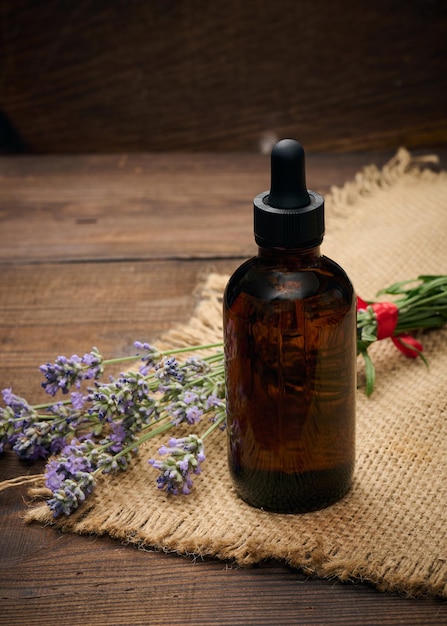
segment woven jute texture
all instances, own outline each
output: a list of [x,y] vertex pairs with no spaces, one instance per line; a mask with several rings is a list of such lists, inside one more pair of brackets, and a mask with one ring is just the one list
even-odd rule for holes
[[[54,524],[57,528],[78,533],[107,534],[125,542],[182,554],[218,557],[245,566],[273,557],[319,577],[369,581],[380,589],[412,595],[436,595],[447,597],[447,409],[447,330],[420,333],[429,368],[420,360],[408,360],[386,339],[370,349],[377,373],[376,389],[370,399],[363,394],[364,374],[361,358],[358,363],[357,458],[354,485],[347,497],[328,509],[301,515],[279,515],[252,508],[236,497],[227,471],[225,433],[216,432],[206,442],[207,460],[190,496],[170,497],[155,488],[155,473],[146,461],[159,448],[160,440],[143,449],[127,472],[101,480],[89,500],[70,517],[53,521],[45,504],[33,505],[28,514],[28,520]],[[403,148],[382,170],[369,166],[341,189],[333,189],[326,199],[327,233],[322,252],[340,263],[349,274],[359,295],[372,300],[379,289],[397,281],[428,273],[447,274],[447,172],[435,172],[435,158],[415,159]],[[200,289],[196,313],[188,324],[174,329],[159,341],[163,345],[177,346],[220,340],[222,292],[228,277],[212,274]]]

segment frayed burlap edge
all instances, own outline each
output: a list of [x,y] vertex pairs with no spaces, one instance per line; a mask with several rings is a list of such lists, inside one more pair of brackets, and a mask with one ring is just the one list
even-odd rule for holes
[[333,186],[326,200],[326,208],[336,213],[342,213],[345,218],[350,208],[354,210],[359,199],[391,187],[404,177],[410,177],[414,180],[435,180],[443,172],[439,172],[439,156],[432,154],[424,155],[417,157],[413,156],[408,150],[402,147],[397,152],[393,158],[380,169],[374,164],[370,164],[357,173],[352,181],[346,181],[342,187]]
[[[388,437],[394,433],[392,421],[413,410],[417,413],[417,403],[405,398],[389,420],[383,416],[381,427],[386,430],[384,439],[375,444],[376,428],[363,422],[363,434],[359,454],[357,478],[352,493],[343,501],[326,510],[292,518],[251,509],[237,499],[230,484],[224,463],[220,463],[212,482],[206,472],[198,478],[195,493],[187,498],[169,498],[154,489],[152,477],[148,476],[131,508],[119,494],[127,494],[136,475],[147,475],[147,453],[144,449],[129,471],[122,475],[101,480],[89,500],[69,518],[53,520],[46,505],[33,505],[26,515],[26,520],[53,525],[60,530],[85,534],[107,534],[122,541],[148,548],[202,557],[217,557],[245,567],[269,558],[282,560],[292,566],[318,577],[370,582],[380,590],[398,592],[409,596],[436,595],[447,598],[447,554],[446,535],[447,521],[443,518],[431,521],[433,529],[421,543],[420,552],[416,556],[399,551],[399,538],[393,537],[388,550],[378,555],[373,544],[387,531],[387,519],[381,524],[380,510],[376,512],[378,528],[375,535],[367,519],[368,509],[362,505],[372,489],[367,480],[380,462],[399,468],[402,449],[397,455],[394,439],[388,447]],[[372,165],[357,175],[355,181],[332,191],[327,200],[328,213],[337,228],[336,218],[358,210],[362,200],[392,188],[403,179],[433,181],[443,176],[424,166],[437,160],[430,156],[416,162],[406,150],[401,150],[381,171]],[[194,315],[188,324],[179,325],[159,339],[159,345],[163,348],[212,342],[221,337],[221,298],[227,278],[213,273],[198,290],[199,301]],[[410,382],[404,372],[409,366],[390,346],[373,346],[373,355],[385,378],[392,374],[396,397]],[[359,417],[373,411],[385,415],[387,401],[385,385],[378,388],[370,401],[359,391]],[[217,536],[212,527],[207,528],[207,508],[215,495],[211,492],[216,485],[222,486],[219,519],[222,530]],[[430,361],[436,357],[439,344],[446,345],[447,334],[442,331],[424,338]],[[225,459],[225,442],[222,436],[214,445],[213,453],[216,459]],[[424,569],[419,566],[423,556],[436,541],[439,548]],[[421,503],[410,499],[404,506],[414,506],[415,525],[420,532],[417,520],[424,513]],[[100,502],[110,490],[119,501],[111,511]],[[384,500],[400,496],[383,484],[383,498],[378,497],[379,509]],[[353,550],[349,540],[353,529],[360,532],[358,549]],[[418,455],[414,442],[408,440],[403,447],[405,454]],[[427,390],[428,395],[436,395],[438,378],[434,377]],[[437,371],[447,368],[447,359],[438,358]],[[436,481],[428,496],[435,499],[439,492]],[[227,530],[238,525],[244,529],[240,536]],[[290,536],[290,526],[296,526],[295,540],[283,541]],[[411,367],[418,367],[418,377],[429,376],[420,364]],[[36,498],[45,494],[45,490],[38,488],[31,491]],[[432,470],[438,471],[439,460],[431,458]],[[400,445],[406,426],[402,423],[403,433],[399,432],[396,441]],[[442,397],[432,411],[442,412]],[[443,427],[443,423],[433,419],[433,427]],[[427,444],[426,460],[433,451]],[[148,497],[156,502],[152,510]],[[197,516],[198,510],[203,512],[199,520]]]

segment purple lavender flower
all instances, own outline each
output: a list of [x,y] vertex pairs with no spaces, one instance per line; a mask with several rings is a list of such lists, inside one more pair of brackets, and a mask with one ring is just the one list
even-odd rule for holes
[[200,399],[199,398],[198,394],[194,391],[190,390],[185,390],[182,397],[182,401],[187,405],[191,405],[196,403]]
[[107,384],[96,383],[96,388],[90,390],[88,398],[92,405],[88,412],[90,416],[95,416],[101,421],[111,422],[117,419],[125,419],[125,429],[136,432],[149,423],[157,413],[157,408],[154,399],[150,397],[148,384],[144,376],[139,372],[130,372],[112,380]]
[[183,374],[180,370],[178,360],[174,357],[164,357],[161,362],[156,365],[156,370],[155,374],[156,378],[160,381],[162,390],[163,389],[173,383],[181,383],[183,380]]
[[[67,440],[65,437],[59,436],[54,436],[54,434],[49,445],[49,454],[55,455],[62,451],[63,449],[67,444]],[[48,452],[47,455],[45,456],[48,456]]]
[[129,433],[126,429],[124,424],[121,420],[121,422],[112,422],[111,427],[111,432],[108,437],[108,439],[111,443],[109,450],[114,453],[119,453],[126,445],[126,441],[129,437]]
[[74,409],[78,410],[82,410],[88,398],[89,397],[80,392],[72,392],[70,396],[71,398],[71,403]]
[[97,460],[97,469],[102,471],[104,474],[117,472],[118,471],[123,471],[127,469],[130,458],[130,454],[119,456],[111,453],[107,451],[103,451],[98,454]]
[[69,391],[71,386],[75,384],[79,385],[82,378],[82,365],[81,358],[73,354],[69,360],[64,356],[58,356],[54,363],[48,363],[40,366],[39,369],[44,375],[47,381],[42,383],[42,386],[48,394],[54,396],[60,388],[65,395]]
[[51,442],[51,424],[42,421],[31,424],[15,436],[12,448],[22,460],[35,460],[39,458],[47,458]]
[[54,396],[59,389],[66,395],[72,386],[80,387],[82,381],[90,379],[97,379],[103,374],[103,359],[97,348],[93,347],[90,353],[86,353],[82,358],[77,355],[73,355],[69,358],[62,356],[58,356],[54,363],[46,363],[38,368],[44,374],[46,381],[42,383],[42,386],[48,394]]
[[96,388],[90,390],[89,398],[92,407],[88,410],[89,418],[98,420],[97,435],[102,431],[103,437],[99,443],[103,450],[102,455],[97,462],[97,466],[104,472],[108,472],[125,469],[130,458],[130,453],[123,454],[116,459],[114,455],[119,454],[125,449],[129,448],[131,450],[139,432],[151,423],[153,419],[158,417],[159,410],[154,399],[149,394],[148,382],[140,372],[129,372],[121,375],[117,379],[113,379],[107,384],[96,383]]
[[192,390],[186,390],[181,394],[168,407],[168,412],[172,415],[174,424],[178,425],[184,422],[192,425],[200,421],[204,411],[203,410],[201,400],[198,394]]
[[89,457],[89,452],[94,444],[86,442],[81,443],[74,439],[70,444],[64,447],[59,458],[50,461],[46,468],[46,485],[52,492],[52,496],[47,502],[55,518],[61,514],[69,515],[77,508],[94,489],[95,481],[93,474],[94,468]]
[[99,351],[97,347],[93,347],[89,353],[85,353],[82,358],[82,362],[83,366],[87,368],[83,375],[83,380],[88,380],[99,379],[102,375],[104,371],[103,358]]
[[47,447],[51,438],[49,434],[50,429],[47,423],[39,421],[39,417],[35,409],[28,404],[26,400],[15,394],[9,388],[2,391],[3,399],[6,405],[5,408],[0,407],[0,441],[2,451],[6,443],[10,445],[22,459],[34,460],[48,454]]
[[141,361],[144,363],[139,370],[142,375],[146,376],[150,370],[155,366],[158,360],[159,356],[159,352],[156,348],[145,342],[143,343],[135,340],[134,345],[138,350],[143,350],[149,354],[141,357]]
[[58,453],[66,444],[67,440],[67,436],[72,435],[74,431],[65,425],[59,422],[41,421],[36,421],[26,426],[23,426],[11,436],[9,438],[9,442],[14,452],[16,452],[20,459],[31,461],[41,458],[47,458],[49,455]]
[[225,402],[221,398],[214,394],[210,394],[207,398],[205,404],[207,409],[216,408],[221,408],[225,406]]
[[191,425],[196,423],[199,422],[203,414],[203,411],[199,406],[195,405],[187,408],[185,413],[186,417],[186,421]]
[[200,474],[201,470],[201,464],[205,459],[203,441],[195,434],[190,435],[179,439],[173,438],[169,439],[168,446],[162,446],[159,450],[159,455],[168,455],[166,459],[159,461],[152,459],[149,460],[149,464],[162,472],[157,479],[157,485],[160,490],[164,490],[175,495],[184,494],[189,494],[193,485],[192,474]]
[[41,456],[59,453],[75,435],[76,430],[82,425],[85,420],[83,413],[78,409],[74,408],[72,399],[72,403],[68,404],[63,402],[57,402],[51,405],[46,409],[47,413],[54,417],[46,422],[50,428],[42,442],[46,449],[46,454]]
[[[35,411],[28,403],[25,399],[13,393],[11,388],[7,388],[2,390],[3,400],[6,406],[6,411],[9,409],[10,414],[12,412],[13,417],[17,419],[29,419],[34,417],[36,413]],[[5,409],[0,408],[0,412],[5,412]]]
[[193,373],[202,375],[209,373],[211,368],[207,362],[203,360],[199,359],[195,357],[189,357],[184,363],[181,368],[190,374]]

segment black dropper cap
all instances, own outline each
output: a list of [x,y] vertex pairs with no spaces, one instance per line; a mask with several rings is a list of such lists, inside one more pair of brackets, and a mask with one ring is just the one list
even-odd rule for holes
[[299,248],[312,246],[321,243],[324,233],[324,198],[319,194],[307,189],[305,177],[305,156],[303,148],[297,141],[290,139],[285,139],[280,141],[273,147],[271,155],[271,187],[270,192],[263,192],[254,198],[254,229],[256,242],[261,246],[268,248]]

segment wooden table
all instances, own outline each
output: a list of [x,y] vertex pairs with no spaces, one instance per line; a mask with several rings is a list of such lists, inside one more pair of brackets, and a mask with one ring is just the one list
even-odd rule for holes
[[[15,392],[37,403],[42,397],[38,365],[62,354],[83,353],[96,344],[107,357],[131,354],[134,339],[153,341],[161,332],[190,317],[195,304],[194,289],[208,271],[229,273],[256,250],[252,236],[252,197],[269,186],[269,161],[261,155],[235,154],[149,155],[3,157],[0,161],[0,347],[0,389],[12,385]],[[23,524],[20,516],[27,508],[26,489],[16,487],[0,494],[0,623],[13,626],[50,625],[219,624],[447,624],[447,603],[432,599],[411,600],[379,592],[365,584],[350,584],[310,579],[278,562],[242,571],[213,559],[200,560],[125,547],[112,539],[61,534],[50,527]],[[383,163],[390,155],[366,153],[338,155],[309,154],[308,159],[308,186],[323,192],[353,176],[360,167],[371,162]],[[29,467],[8,451],[0,459],[0,480],[43,470],[41,462]]]

